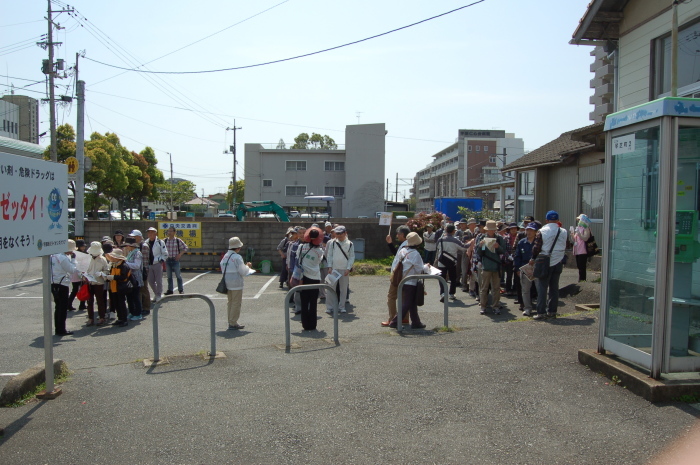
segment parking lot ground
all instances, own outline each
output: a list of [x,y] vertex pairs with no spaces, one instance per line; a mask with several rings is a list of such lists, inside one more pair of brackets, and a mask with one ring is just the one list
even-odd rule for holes
[[[209,349],[209,319],[206,303],[190,300],[166,304],[159,317],[160,351],[170,364],[145,369],[141,360],[153,356],[151,318],[125,328],[83,327],[84,313],[72,313],[67,327],[76,331],[73,336],[55,340],[55,357],[65,360],[73,372],[58,399],[1,409],[0,464],[237,463],[283,464],[350,463],[644,463],[693,426],[700,412],[689,405],[676,402],[651,404],[576,362],[578,349],[596,347],[599,313],[575,311],[572,300],[562,300],[559,319],[540,322],[523,318],[509,298],[503,315],[480,315],[475,301],[458,290],[459,300],[450,303],[450,333],[431,330],[443,325],[437,282],[429,282],[426,306],[419,310],[427,329],[400,333],[378,325],[386,316],[387,277],[352,277],[349,312],[339,320],[340,345],[331,344],[333,321],[319,305],[318,332],[302,332],[298,317],[292,318],[292,350],[288,353],[278,347],[284,343],[283,291],[272,276],[254,275],[246,278],[240,331],[227,331],[225,297],[214,293],[220,274],[186,273],[186,292],[206,294],[215,301],[217,347],[227,358],[210,362],[198,356]],[[0,288],[0,306],[4,323],[0,329],[0,372],[21,371],[43,360],[40,286],[25,285],[15,288]],[[576,276],[564,275],[561,287],[571,284]]]

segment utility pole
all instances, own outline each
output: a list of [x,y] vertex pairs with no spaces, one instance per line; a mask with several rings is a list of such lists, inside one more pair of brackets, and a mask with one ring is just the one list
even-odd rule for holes
[[76,157],[78,161],[78,170],[76,174],[75,197],[75,233],[76,237],[84,238],[84,211],[85,171],[84,138],[85,82],[78,79],[76,88],[77,96],[77,119],[76,142]]
[[56,128],[55,99],[54,85],[55,69],[59,70],[63,70],[63,60],[59,60],[58,63],[54,63],[54,46],[62,44],[60,42],[56,43],[53,42],[53,28],[62,29],[58,24],[54,25],[51,13],[72,12],[72,9],[60,10],[52,11],[51,6],[51,0],[47,0],[48,6],[47,10],[48,30],[48,41],[46,44],[48,48],[48,61],[44,61],[42,68],[43,73],[48,75],[49,85],[50,124],[50,160],[57,163],[57,145]]
[[677,5],[683,2],[678,0],[672,0],[672,27],[671,36],[672,40],[671,49],[671,97],[676,97],[677,95],[678,82],[677,78],[678,62],[678,55],[677,51],[678,47],[678,20]]
[[171,153],[168,153],[170,161],[170,169],[171,173],[170,184],[170,206],[171,212],[168,213],[168,219],[174,219],[170,217],[172,216],[172,211],[174,210],[173,201],[173,184],[174,180],[173,175],[173,170],[172,157]]
[[235,211],[237,190],[236,181],[236,166],[237,162],[236,157],[236,131],[242,129],[242,127],[236,127],[236,123],[234,118],[234,123],[233,127],[227,127],[226,130],[233,130],[233,144],[231,147],[231,151],[233,155],[233,160],[232,183],[232,199],[231,203],[232,213],[236,212]]

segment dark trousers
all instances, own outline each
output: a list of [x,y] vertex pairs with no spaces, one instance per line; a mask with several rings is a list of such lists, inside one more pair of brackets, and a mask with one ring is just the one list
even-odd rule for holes
[[579,255],[575,255],[577,268],[578,268],[579,281],[586,281],[586,267],[588,258],[587,254],[581,254]]
[[87,306],[88,318],[94,319],[94,304],[97,300],[98,314],[99,318],[104,319],[106,315],[106,304],[105,299],[104,284],[90,284],[91,295],[87,302]]
[[543,314],[548,313],[555,314],[557,313],[558,303],[559,279],[563,269],[563,263],[559,263],[556,265],[550,267],[547,275],[536,280],[536,285],[538,294],[537,305],[537,314]]
[[[74,300],[79,290],[81,283],[82,282],[72,282],[71,285],[71,289],[70,294],[68,298],[68,303],[67,308],[72,308]],[[86,305],[85,302],[81,301],[79,305],[79,309],[84,310]]]
[[[403,321],[406,321],[406,316],[410,314],[410,322],[415,325],[421,323],[418,313],[416,300],[417,292],[417,286],[404,284],[402,291],[402,307],[401,309]],[[397,317],[395,316],[390,323],[393,325],[397,324]]]
[[281,284],[286,282],[288,279],[288,271],[286,267],[286,258],[282,258],[281,260],[282,264],[279,281]]
[[504,285],[505,291],[509,293],[515,290],[515,285],[516,287],[515,281],[518,281],[514,277],[514,269],[513,262],[506,262],[503,267],[505,274],[505,281]]
[[126,301],[128,305],[129,313],[135,316],[139,316],[142,314],[141,297],[141,286],[135,285],[126,295]]
[[[459,281],[457,275],[456,264],[447,265],[447,266],[442,263],[440,263],[438,268],[441,270],[443,278],[447,278],[449,276],[450,285],[449,290],[449,295],[454,295],[456,291],[457,286],[459,285]],[[444,284],[440,283],[441,294],[445,294]]]
[[62,334],[66,333],[66,321],[68,308],[69,290],[68,286],[57,284],[51,284],[51,291],[53,296],[55,308],[54,314],[55,334]]
[[436,251],[435,250],[431,251],[424,250],[424,263],[427,263],[433,265],[434,263]]
[[[309,290],[304,290],[300,292],[301,304],[301,319],[302,325],[305,330],[311,330],[316,329],[317,323],[317,304],[319,293],[319,289],[311,289]],[[321,280],[316,280],[303,276],[302,284],[319,284]]]
[[116,312],[118,321],[127,321],[128,311],[127,313],[126,297],[124,293],[118,292],[114,293],[109,291],[109,296],[110,304],[113,305]]

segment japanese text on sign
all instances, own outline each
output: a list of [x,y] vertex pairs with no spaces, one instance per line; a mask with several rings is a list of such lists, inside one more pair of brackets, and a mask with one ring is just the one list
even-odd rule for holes
[[182,239],[190,249],[201,248],[202,244],[201,232],[202,230],[200,222],[180,222],[175,221],[171,222],[158,222],[158,236],[163,238],[167,237],[167,230],[172,227],[174,227],[176,231],[176,237]]

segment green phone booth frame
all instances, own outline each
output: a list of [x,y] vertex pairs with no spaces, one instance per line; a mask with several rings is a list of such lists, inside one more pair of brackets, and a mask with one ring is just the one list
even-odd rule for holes
[[700,243],[698,239],[698,215],[700,200],[700,99],[664,98],[609,115],[606,119],[605,236],[603,240],[601,315],[598,349],[600,353],[609,352],[648,371],[652,378],[660,379],[662,374],[700,371]]

